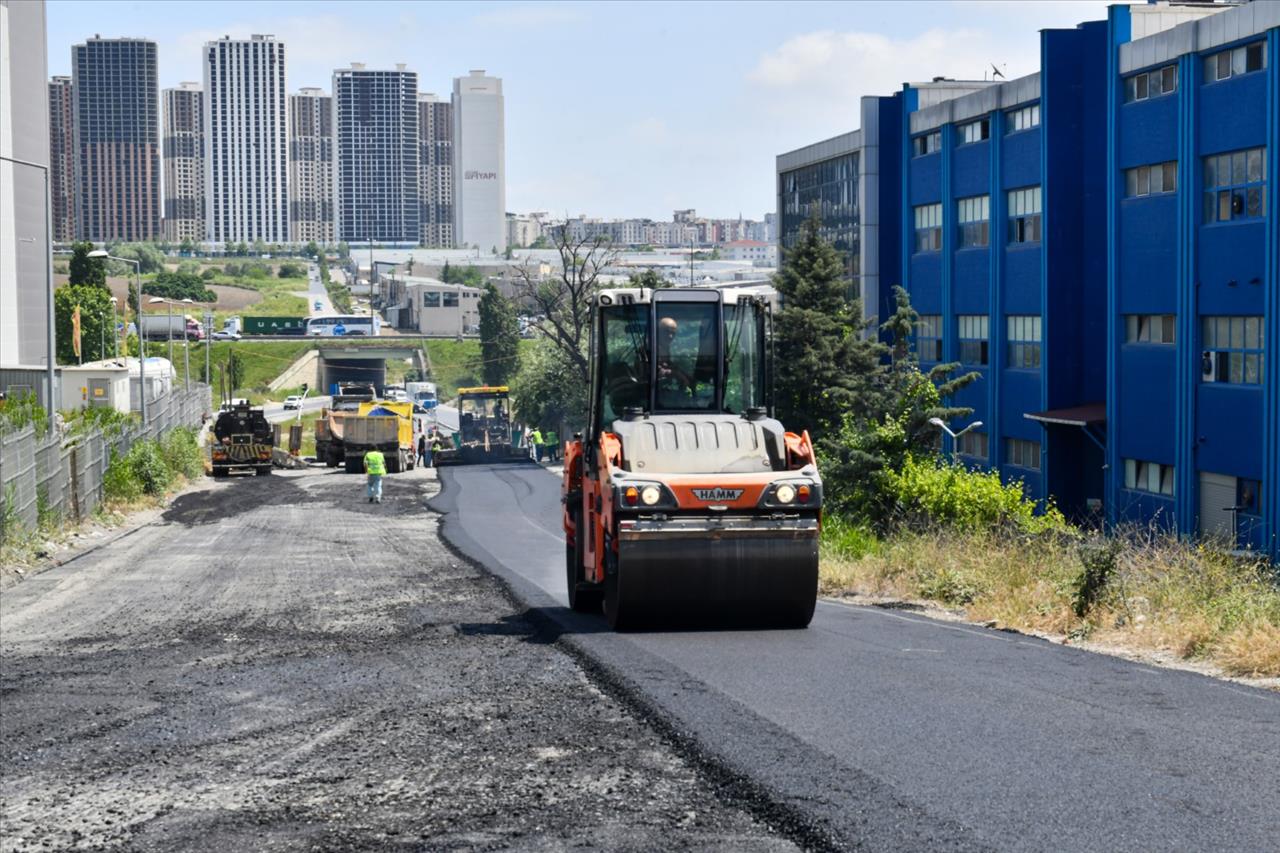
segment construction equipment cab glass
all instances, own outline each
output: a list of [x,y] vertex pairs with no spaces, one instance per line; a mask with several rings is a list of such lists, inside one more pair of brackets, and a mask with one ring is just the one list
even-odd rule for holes
[[763,300],[744,296],[728,303],[717,291],[659,290],[645,304],[614,303],[614,295],[601,294],[599,327],[593,330],[603,344],[603,363],[593,365],[597,370],[593,386],[593,432],[605,431],[615,419],[643,414],[742,413],[765,404],[765,368],[764,345],[767,306]]

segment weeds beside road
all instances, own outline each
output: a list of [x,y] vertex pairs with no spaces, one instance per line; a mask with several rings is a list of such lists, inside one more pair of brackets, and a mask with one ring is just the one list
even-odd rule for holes
[[1106,540],[1063,534],[1028,535],[996,530],[966,531],[938,524],[922,530],[901,530],[883,539],[833,517],[825,526],[820,584],[827,595],[857,594],[932,601],[962,610],[969,620],[1146,652],[1166,652],[1188,660],[1206,662],[1233,676],[1280,678],[1280,590],[1266,560],[1235,557],[1209,546],[1150,531],[1127,531]]

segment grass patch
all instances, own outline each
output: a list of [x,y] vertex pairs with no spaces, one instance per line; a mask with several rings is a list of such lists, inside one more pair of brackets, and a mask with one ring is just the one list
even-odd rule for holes
[[968,618],[1023,630],[1030,630],[1134,648],[1165,651],[1186,659],[1207,660],[1233,675],[1280,677],[1280,591],[1273,569],[1262,559],[1243,559],[1157,531],[1129,531],[1111,540],[1090,539],[1078,533],[1025,536],[1009,529],[969,531],[941,527],[925,530],[903,530],[879,540],[847,522],[824,522],[820,584],[825,594],[856,593],[928,600],[963,609]]
[[[468,339],[461,341],[445,339],[432,339],[425,342],[432,370],[432,381],[437,382],[437,395],[442,402],[456,397],[457,387],[469,387],[483,384],[480,343],[477,339]],[[523,356],[536,343],[531,339],[520,339],[520,349]]]

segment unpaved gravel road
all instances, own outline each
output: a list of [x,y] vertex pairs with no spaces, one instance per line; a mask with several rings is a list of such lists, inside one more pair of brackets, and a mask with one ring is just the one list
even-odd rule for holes
[[450,554],[438,540],[436,518],[424,505],[436,488],[432,471],[389,477],[383,506],[364,503],[359,478],[314,468],[265,478],[238,478],[178,498],[160,522],[4,591],[0,614],[0,849],[540,849],[587,848],[780,850],[792,846],[742,810],[625,706],[596,688],[576,662],[527,622],[496,581]]

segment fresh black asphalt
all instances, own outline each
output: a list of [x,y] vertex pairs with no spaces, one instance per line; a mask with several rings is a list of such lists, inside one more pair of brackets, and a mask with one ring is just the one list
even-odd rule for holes
[[708,766],[757,796],[767,818],[811,846],[872,849],[1123,850],[1280,850],[1280,694],[1073,649],[1017,634],[937,621],[905,612],[821,602],[809,630],[613,634],[601,618],[573,614],[565,605],[559,481],[533,464],[443,469],[443,491],[432,504],[444,514],[442,533],[455,548],[498,574],[548,627]]

